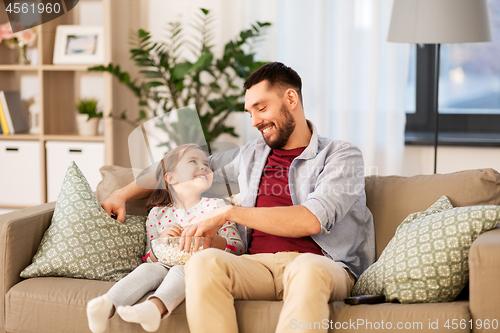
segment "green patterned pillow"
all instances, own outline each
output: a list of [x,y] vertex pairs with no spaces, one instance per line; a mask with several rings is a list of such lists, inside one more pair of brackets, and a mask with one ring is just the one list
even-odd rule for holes
[[362,274],[353,289],[352,295],[386,295],[386,301],[398,301],[402,303],[435,302],[453,301],[465,286],[468,281],[468,261],[469,249],[472,243],[480,234],[497,226],[500,220],[500,206],[474,206],[453,208],[447,197],[443,196],[426,211],[409,215],[397,229],[395,235],[384,250],[379,259]]
[[33,258],[33,263],[21,272],[20,276],[24,278],[48,276],[80,278],[109,281],[117,281],[141,264],[145,249],[145,216],[126,216],[124,224],[113,219],[104,211],[95,197],[87,181],[75,163],[73,161],[67,170],[57,202],[51,224],[45,233],[36,254]]

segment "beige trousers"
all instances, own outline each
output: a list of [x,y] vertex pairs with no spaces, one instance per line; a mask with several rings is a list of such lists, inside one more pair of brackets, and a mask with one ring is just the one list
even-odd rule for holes
[[237,320],[234,305],[234,299],[257,300],[284,300],[276,332],[297,332],[295,323],[320,322],[330,316],[328,303],[332,301],[340,301],[349,296],[355,280],[347,271],[332,260],[315,254],[304,254],[293,252],[281,252],[274,254],[262,254],[237,256],[217,249],[206,249],[194,255],[185,265],[186,302],[187,319],[191,333],[207,332],[228,333],[238,332]]

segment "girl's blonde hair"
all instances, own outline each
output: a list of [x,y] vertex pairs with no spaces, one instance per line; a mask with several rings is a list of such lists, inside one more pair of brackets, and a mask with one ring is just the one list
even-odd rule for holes
[[172,186],[166,182],[165,177],[166,173],[174,171],[176,166],[187,151],[194,149],[198,149],[205,153],[208,157],[208,153],[196,144],[183,144],[169,151],[160,162],[156,170],[156,188],[152,193],[148,199],[146,206],[148,212],[154,207],[159,205],[172,206],[178,197],[175,192]]

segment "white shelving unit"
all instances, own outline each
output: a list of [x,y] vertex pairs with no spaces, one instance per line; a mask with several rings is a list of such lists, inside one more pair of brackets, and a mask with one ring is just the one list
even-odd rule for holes
[[[37,152],[17,157],[0,153],[0,165],[10,165],[9,171],[0,172],[0,209],[6,210],[22,208],[51,201],[54,197],[48,198],[47,176],[54,172],[47,169],[48,165],[55,165],[56,161],[47,161],[54,156],[65,156],[65,151],[48,155],[46,149],[54,143],[62,147],[65,142],[96,147],[100,146],[103,151],[103,156],[86,155],[86,169],[97,169],[104,164],[128,166],[127,136],[133,128],[128,124],[110,117],[112,111],[117,110],[117,114],[126,108],[129,114],[133,114],[137,108],[137,102],[131,94],[107,73],[87,73],[88,65],[52,65],[56,29],[58,25],[80,24],[81,18],[80,6],[91,5],[93,10],[100,8],[101,14],[93,12],[102,22],[105,33],[105,64],[112,62],[119,63],[123,69],[135,72],[129,58],[128,36],[130,29],[136,29],[146,22],[141,22],[141,0],[83,0],[71,11],[52,21],[45,23],[38,27],[37,48],[38,59],[33,60],[34,65],[15,65],[15,52],[0,43],[0,90],[11,91],[20,91],[23,96],[23,83],[27,77],[31,78],[28,89],[38,92],[41,101],[40,110],[41,130],[39,134],[26,134],[0,135],[0,149],[23,144],[38,148]],[[79,136],[77,132],[74,102],[80,97],[85,97],[81,85],[84,76],[93,76],[102,80],[101,100],[104,116],[102,120],[102,134],[91,137]],[[38,201],[26,200],[15,204],[2,199],[16,193],[21,193],[19,189],[2,186],[11,179],[20,180],[27,176],[35,186],[30,190],[37,195]],[[0,1],[0,24],[8,22],[4,4]],[[21,172],[21,164],[27,159],[33,170],[27,175]],[[27,111],[29,105],[25,105]],[[69,164],[62,167],[67,168]]]

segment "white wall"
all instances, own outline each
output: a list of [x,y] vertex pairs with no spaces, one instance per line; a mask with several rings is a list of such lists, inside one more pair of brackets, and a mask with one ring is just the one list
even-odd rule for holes
[[[243,28],[250,28],[250,25],[246,24],[245,5],[246,1],[222,0],[191,0],[187,1],[169,0],[149,0],[149,30],[155,39],[162,39],[168,29],[168,22],[180,21],[183,26],[183,33],[188,36],[191,34],[197,35],[196,30],[188,25],[194,23],[200,8],[208,8],[215,18],[212,26],[214,35],[213,41],[215,44],[213,51],[216,57],[220,57],[223,51],[223,47],[230,39],[235,39]],[[217,141],[230,142],[241,145],[259,136],[258,131],[252,128],[248,115],[241,113],[232,113],[228,118],[226,123],[227,125],[236,127],[236,132],[241,136],[238,138],[234,138],[226,134],[220,136]],[[188,60],[193,60],[192,55],[185,51],[183,54]]]
[[[215,16],[215,20],[212,25],[214,34],[214,41],[216,46],[214,51],[216,55],[222,54],[222,46],[230,39],[235,37],[235,33],[239,31],[241,23],[242,11],[241,1],[213,0],[191,0],[187,1],[171,0],[149,0],[149,27],[150,31],[155,38],[160,38],[165,35],[168,28],[168,22],[180,21],[183,26],[183,30],[186,35],[196,34],[196,30],[188,25],[194,24],[200,8],[206,8]],[[234,13],[234,15],[226,15],[229,13]]]
[[[448,147],[438,147],[437,160],[437,173],[447,173],[470,169],[485,168],[492,168],[500,172],[500,148],[492,147]],[[434,166],[434,146],[406,146],[403,158],[403,176],[411,176],[419,174],[432,174]]]

